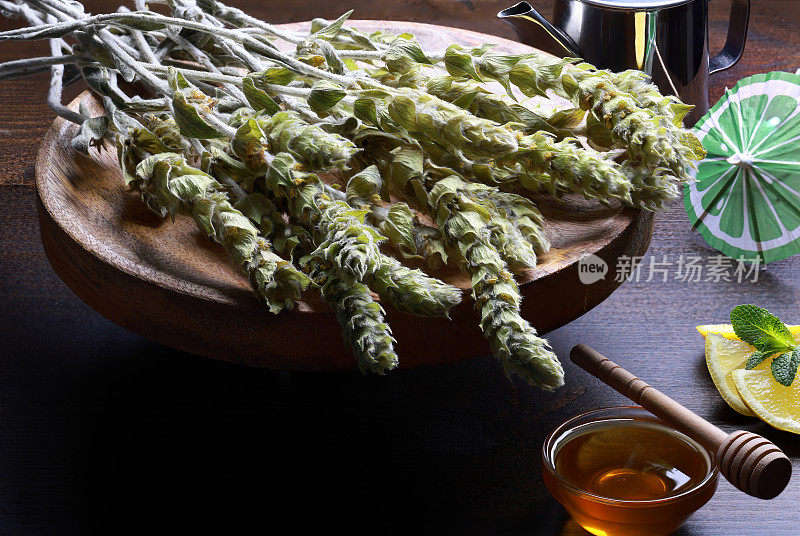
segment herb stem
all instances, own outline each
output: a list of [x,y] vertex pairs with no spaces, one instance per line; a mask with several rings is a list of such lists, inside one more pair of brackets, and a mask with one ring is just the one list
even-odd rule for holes
[[[139,62],[126,52],[117,42],[113,35],[109,31],[106,35],[101,35],[100,38],[113,54],[130,67],[139,77],[144,82],[154,90],[167,96],[172,96],[172,89],[164,82],[154,75]],[[154,66],[148,64],[148,67],[153,68]]]
[[227,137],[231,139],[235,138],[237,130],[218,118],[215,114],[211,113],[203,113],[203,119],[208,122],[211,126],[219,131]]
[[[188,40],[177,34],[169,38],[173,40],[182,48],[188,52],[195,61],[206,68],[211,73],[222,74],[215,64],[211,60],[208,55],[203,52]],[[236,82],[223,82],[227,91],[245,105],[247,99],[236,84]]]
[[[80,125],[87,119],[83,115],[68,108],[62,104],[64,64],[56,64],[51,67],[51,77],[47,100],[49,107],[59,116],[69,121]],[[50,39],[50,48],[52,56],[57,56],[61,54],[61,47],[57,39]]]
[[240,43],[249,49],[277,62],[282,63],[299,73],[316,78],[329,80],[345,87],[350,87],[358,84],[354,78],[333,73],[308,65],[284,53],[265,45],[260,41],[240,32],[223,28],[212,28],[197,22],[150,13],[131,12],[129,13],[113,13],[90,16],[83,19],[45,25],[35,28],[26,28],[0,32],[0,40],[33,40],[65,35],[86,26],[99,26],[105,24],[114,24],[128,28],[138,28],[142,23],[149,22],[156,24],[171,25],[190,29],[209,34],[224,36]]
[[56,56],[32,58],[11,61],[0,64],[0,80],[26,76],[47,70],[53,65],[78,63],[77,57],[71,54],[60,56]]
[[216,17],[234,26],[248,26],[259,29],[269,34],[296,45],[303,41],[303,37],[293,32],[282,29],[251,16],[236,8],[234,8],[213,0],[200,0],[193,3],[210,16]]
[[[51,66],[51,77],[47,97],[47,101],[48,105],[54,113],[66,120],[74,123],[80,125],[87,119],[83,115],[68,108],[62,104],[64,64],[55,64]],[[26,5],[20,5],[20,12],[30,24],[39,25],[47,24],[51,20],[50,16],[43,19],[30,8]],[[64,42],[61,38],[54,38],[49,40],[50,51],[52,56],[60,58],[63,54],[62,46]]]

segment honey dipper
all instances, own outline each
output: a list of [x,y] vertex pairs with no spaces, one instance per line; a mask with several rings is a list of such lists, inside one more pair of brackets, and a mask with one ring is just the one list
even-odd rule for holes
[[775,444],[760,435],[741,430],[728,434],[646,383],[588,346],[580,344],[572,349],[570,355],[571,361],[634,402],[697,441],[716,454],[716,459],[723,476],[738,489],[752,496],[763,499],[772,499],[782,492],[790,480],[792,469],[790,460]]

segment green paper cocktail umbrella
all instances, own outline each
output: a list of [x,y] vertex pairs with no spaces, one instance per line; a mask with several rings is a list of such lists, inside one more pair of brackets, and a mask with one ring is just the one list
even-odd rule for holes
[[751,76],[740,81],[696,124],[695,131],[708,153],[692,174],[696,180],[685,184],[684,202],[690,221],[710,245],[731,257],[765,263],[785,258],[800,252],[800,76],[783,71]]

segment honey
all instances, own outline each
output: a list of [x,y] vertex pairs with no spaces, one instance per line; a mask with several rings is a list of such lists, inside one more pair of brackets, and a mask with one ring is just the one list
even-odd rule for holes
[[569,482],[588,493],[607,498],[634,501],[654,500],[670,496],[699,484],[709,472],[707,455],[671,429],[659,423],[626,419],[610,419],[593,423],[588,423],[574,429],[562,446],[556,447],[555,458],[556,471]]
[[698,443],[639,408],[620,407],[597,410],[577,417],[563,424],[548,437],[543,449],[544,466],[543,477],[547,488],[581,526],[591,533],[600,536],[654,536],[671,534],[695,511],[705,504],[715,493],[718,473],[711,455]]

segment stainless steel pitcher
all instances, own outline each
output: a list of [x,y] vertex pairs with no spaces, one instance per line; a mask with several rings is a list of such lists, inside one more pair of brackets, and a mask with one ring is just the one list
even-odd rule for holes
[[512,26],[522,42],[555,55],[579,57],[596,66],[613,70],[638,69],[648,74],[664,94],[673,94],[696,108],[685,119],[686,125],[693,125],[709,109],[708,94],[709,75],[733,66],[742,55],[748,27],[750,0],[732,0],[727,41],[720,54],[709,59],[708,42],[708,0],[555,0],[552,25],[527,2],[523,1],[498,13],[498,17]]

